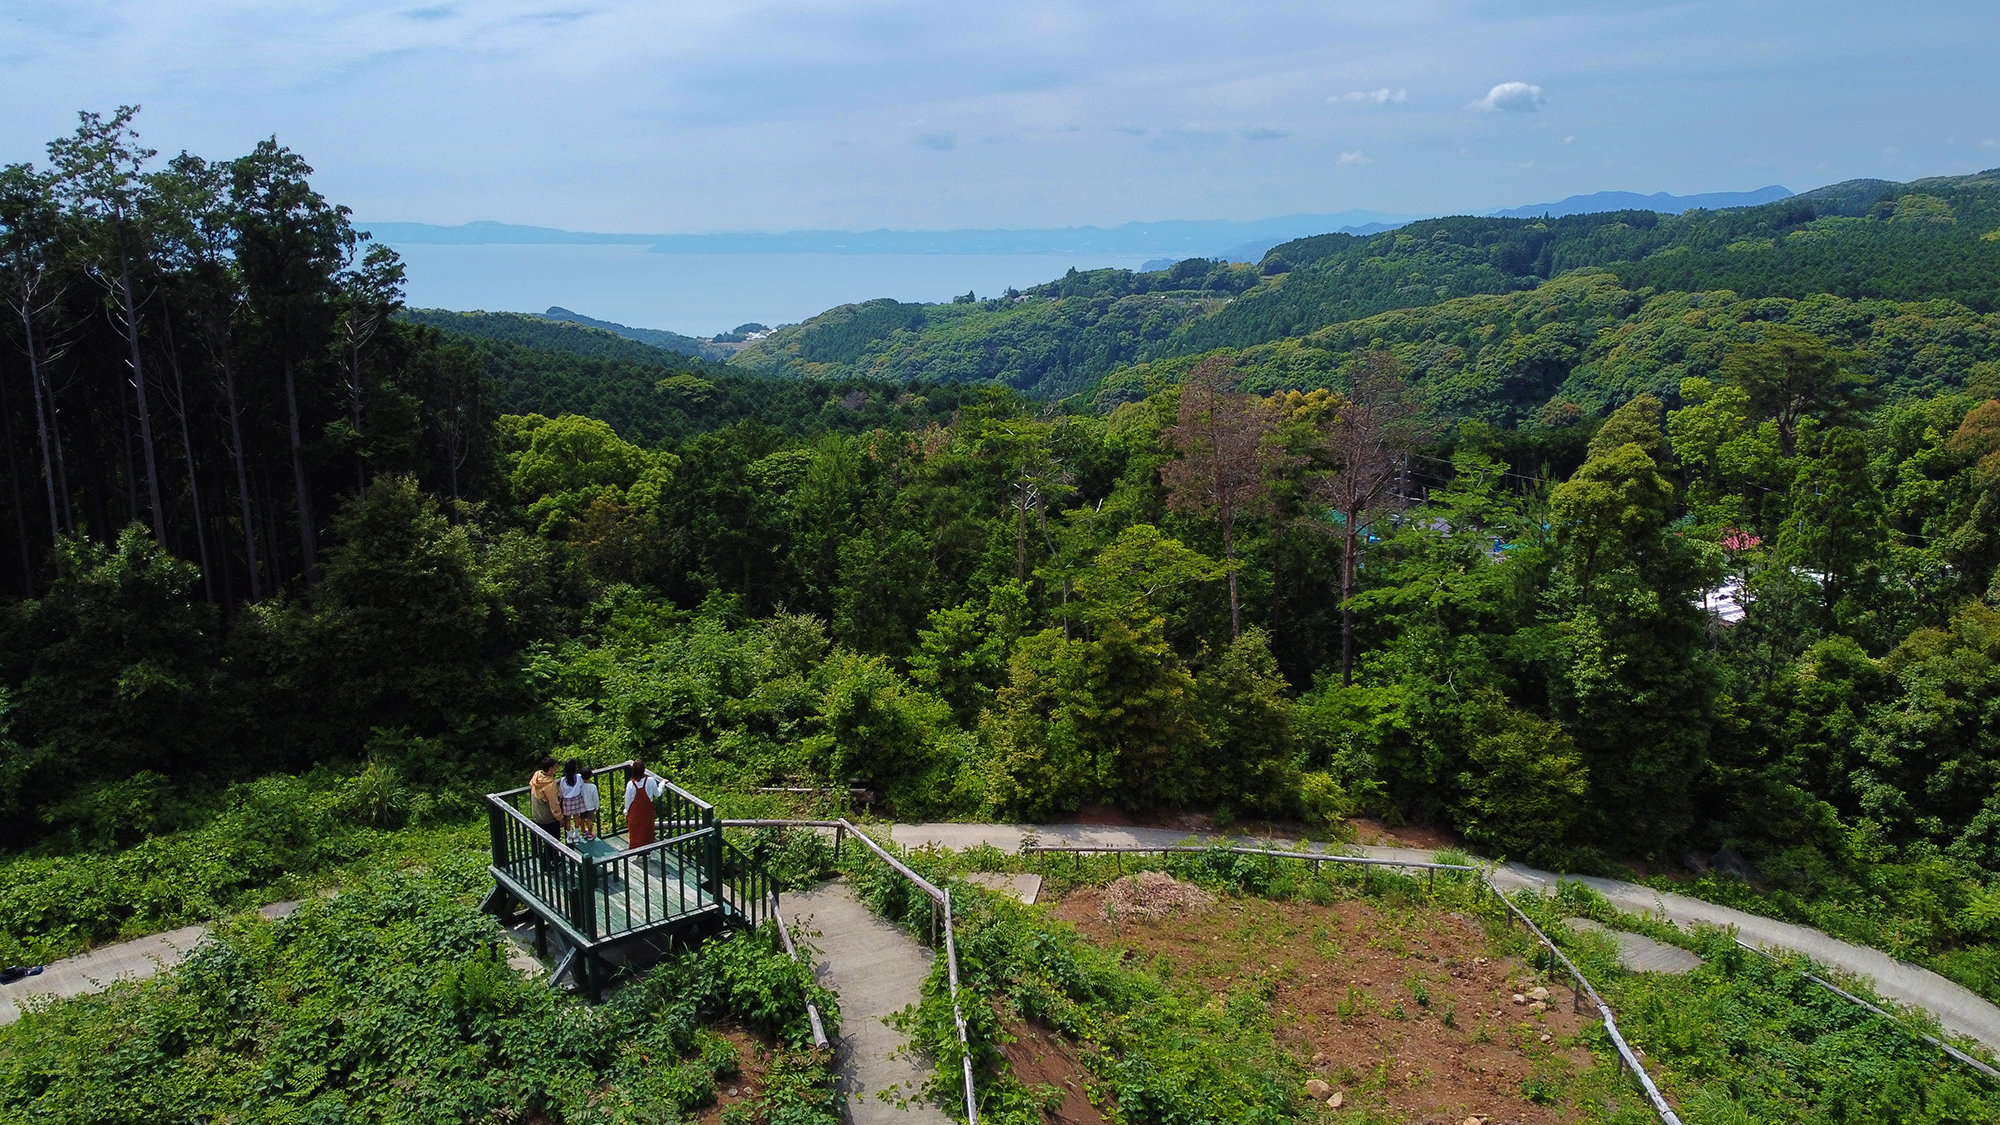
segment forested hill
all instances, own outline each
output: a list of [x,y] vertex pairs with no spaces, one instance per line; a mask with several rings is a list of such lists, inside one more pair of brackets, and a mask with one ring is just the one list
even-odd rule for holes
[[[1609,269],[1579,269],[1527,290],[1446,300],[1424,307],[1387,312],[1221,353],[1246,387],[1263,392],[1346,384],[1366,355],[1392,354],[1440,417],[1548,431],[1588,422],[1642,393],[1677,403],[1686,378],[1717,378],[1731,349],[1759,341],[1775,327],[1801,330],[1843,349],[1847,365],[1869,377],[1876,394],[1892,399],[1934,395],[1963,388],[2000,386],[2000,312],[1979,312],[1953,301],[1853,300],[1821,293],[1803,297],[1748,297],[1729,290],[1683,292],[1628,289]],[[1148,396],[1174,384],[1204,356],[1181,356],[1128,366],[1105,378],[1092,399],[1099,410]]]
[[1145,273],[1111,269],[1077,272],[1028,290],[942,304],[908,304],[885,299],[841,306],[798,325],[786,326],[739,352],[729,363],[737,368],[773,376],[812,378],[861,375],[887,379],[923,378],[938,381],[994,381],[1041,398],[1060,398],[1086,391],[1107,372],[1153,353],[1185,325],[1221,310],[1229,298],[1259,284],[1255,267],[1191,258],[1165,270]]
[[745,348],[731,363],[760,373],[807,377],[834,375],[998,381],[1041,398],[1082,393],[1112,371],[1133,363],[1265,344],[1401,309],[1420,308],[1460,298],[1528,291],[1572,269],[1603,267],[1630,291],[1728,292],[1742,298],[1834,296],[1852,302],[1878,298],[1905,303],[1943,299],[1984,314],[2000,308],[2000,170],[1904,183],[1866,180],[1836,184],[1762,206],[1668,216],[1645,211],[1579,215],[1549,220],[1465,217],[1425,220],[1371,237],[1331,233],[1274,247],[1256,270],[1193,259],[1156,273],[1103,270],[1080,273],[1025,291],[944,305],[899,305],[889,301],[843,306]]
[[901,430],[948,418],[961,404],[991,397],[991,389],[965,383],[891,383],[855,377],[777,381],[744,374],[714,362],[652,351],[648,359],[578,354],[483,338],[460,336],[446,330],[442,338],[476,355],[486,376],[494,407],[500,414],[582,415],[609,422],[619,433],[648,445],[674,444],[704,433],[746,422],[797,437],[820,432],[852,433],[885,427]]
[[502,341],[567,354],[643,362],[671,362],[671,355],[685,355],[708,359],[726,358],[728,350],[708,345],[697,339],[659,330],[635,329],[586,317],[558,308],[544,315],[511,312],[457,311],[438,309],[405,309],[398,318],[446,330],[455,334]]

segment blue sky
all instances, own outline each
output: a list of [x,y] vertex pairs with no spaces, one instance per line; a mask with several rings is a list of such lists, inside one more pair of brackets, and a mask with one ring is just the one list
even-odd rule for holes
[[232,156],[272,132],[309,158],[322,190],[366,218],[454,223],[482,219],[611,231],[1072,225],[1177,218],[1249,218],[1360,207],[1399,212],[1477,211],[1605,189],[1690,193],[1784,184],[1797,190],[1859,175],[1902,179],[2000,166],[2000,4],[1975,3],[1632,2],[1094,3],[493,0],[487,3],[11,0],[0,12],[0,160],[40,159],[43,142],[72,128],[76,109],[142,103],[141,130],[156,148]]

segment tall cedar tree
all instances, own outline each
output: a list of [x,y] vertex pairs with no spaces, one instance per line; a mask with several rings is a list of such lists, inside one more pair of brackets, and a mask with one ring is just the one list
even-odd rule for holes
[[141,169],[156,153],[139,145],[131,123],[139,107],[122,105],[109,121],[90,111],[79,113],[80,123],[75,135],[48,145],[58,189],[79,220],[75,232],[86,274],[108,291],[108,308],[117,324],[136,405],[152,530],[156,544],[165,550],[168,545],[146,367],[141,344],[140,299],[135,290],[134,269],[151,262],[141,219],[150,202],[151,184]]
[[1236,379],[1228,360],[1218,357],[1202,362],[1182,383],[1177,423],[1162,435],[1180,456],[1160,469],[1170,509],[1199,517],[1213,517],[1218,521],[1227,568],[1232,640],[1241,636],[1241,618],[1233,528],[1238,517],[1268,514],[1272,507],[1266,464],[1275,453],[1266,447],[1275,427],[1269,410],[1260,399],[1234,390]]

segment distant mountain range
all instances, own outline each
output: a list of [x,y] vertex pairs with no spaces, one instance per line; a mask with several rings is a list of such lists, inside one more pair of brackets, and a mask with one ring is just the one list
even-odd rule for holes
[[1795,193],[1784,187],[1772,185],[1746,192],[1719,192],[1680,196],[1659,192],[1648,195],[1623,191],[1603,191],[1587,195],[1575,195],[1557,202],[1528,205],[1489,212],[1492,217],[1524,218],[1551,217],[1629,210],[1645,210],[1668,214],[1677,214],[1696,209],[1718,209],[1759,205],[1790,197]]

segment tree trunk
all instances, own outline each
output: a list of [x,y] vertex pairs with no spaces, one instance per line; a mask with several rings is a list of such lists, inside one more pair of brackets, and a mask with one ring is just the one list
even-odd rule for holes
[[352,370],[350,386],[351,425],[355,436],[356,473],[357,495],[366,489],[366,462],[360,443],[363,421],[363,394],[361,352],[361,342],[355,342],[352,347]]
[[21,563],[23,568],[23,596],[32,599],[35,595],[35,575],[28,526],[26,522],[15,431],[12,424],[11,409],[6,402],[4,381],[0,381],[0,426],[5,428],[9,476]]
[[1222,536],[1225,557],[1228,568],[1228,580],[1232,634],[1232,641],[1240,639],[1240,610],[1237,569],[1233,549],[1233,512],[1228,504],[1219,505]]
[[76,523],[72,494],[67,481],[66,457],[61,436],[60,417],[55,389],[48,381],[45,369],[42,383],[47,393],[50,416],[50,433],[54,444],[57,487],[62,500],[63,523],[66,533],[74,534]]
[[310,493],[302,455],[301,425],[296,391],[293,362],[289,358],[284,361],[283,367],[289,417],[289,427],[302,557],[302,574],[306,585],[311,586],[316,566],[316,529],[313,516]]
[[1026,498],[1017,488],[1016,505],[1017,512],[1016,545],[1016,581],[1025,585]]
[[267,557],[271,568],[271,587],[274,593],[282,589],[286,581],[285,564],[281,551],[274,546],[280,541],[282,529],[277,505],[274,499],[269,473],[260,474],[261,502],[259,508],[265,524],[265,542],[273,545]]
[[126,338],[140,423],[140,440],[146,473],[149,505],[156,543],[163,551],[168,549],[157,463],[154,447],[147,388],[138,333],[138,312],[133,298],[126,259],[120,254],[119,295],[122,303]]
[[31,312],[31,300],[24,294],[19,310],[21,317],[28,360],[32,394],[34,398],[37,426],[43,461],[43,471],[52,539],[60,536],[64,529],[64,522],[59,516],[57,500],[57,469],[51,446],[51,418],[44,408],[43,379]]
[[261,576],[257,547],[258,535],[253,506],[233,377],[233,369],[225,343],[220,356],[238,488],[249,581],[249,601],[254,604],[261,600]]
[[123,526],[139,522],[139,475],[134,456],[134,440],[132,426],[132,415],[122,394],[122,385],[117,396],[122,438],[122,446],[124,465],[123,490],[127,505],[126,516],[118,528],[107,529],[106,542],[115,539]]
[[188,473],[188,478],[199,564],[202,572],[206,600],[213,605],[217,600],[217,590],[208,549],[203,508],[199,494],[198,471],[188,426],[184,382],[172,331],[172,317],[164,317],[169,365],[172,373],[176,410]]
[[1353,612],[1351,606],[1355,573],[1355,557],[1358,541],[1357,529],[1358,511],[1351,511],[1346,514],[1346,521],[1343,548],[1341,591],[1342,639],[1342,687],[1351,687],[1354,652]]

